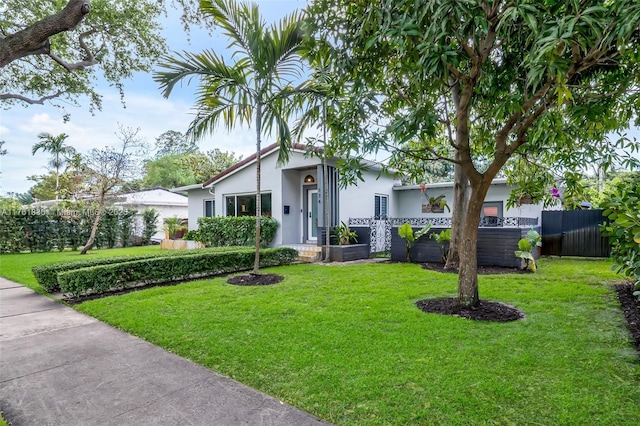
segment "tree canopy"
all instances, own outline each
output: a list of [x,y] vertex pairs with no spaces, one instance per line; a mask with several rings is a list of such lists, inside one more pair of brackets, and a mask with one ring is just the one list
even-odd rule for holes
[[0,100],[7,107],[16,104],[28,105],[49,103],[60,106],[70,103],[77,105],[80,97],[87,97],[91,108],[101,108],[101,98],[94,88],[97,79],[102,78],[122,91],[122,80],[130,77],[137,71],[149,71],[157,58],[166,51],[165,42],[160,33],[161,29],[159,18],[166,13],[166,4],[175,4],[182,8],[184,22],[198,21],[196,3],[182,0],[168,2],[149,0],[91,0],[45,1],[7,0],[0,7],[0,68],[2,76],[0,80]]
[[345,2],[338,0],[315,0],[310,8],[309,28],[316,39],[331,40],[336,53],[336,69],[342,80],[338,83],[354,102],[345,108],[339,129],[369,129],[369,138],[340,138],[344,156],[354,152],[357,156],[385,149],[400,158],[407,156],[419,161],[447,160],[457,166],[455,209],[460,223],[454,223],[451,247],[460,249],[459,300],[465,307],[478,305],[476,237],[483,201],[491,182],[512,158],[521,154],[541,164],[587,162],[607,145],[607,133],[628,126],[639,110],[640,4],[634,0],[609,2],[472,0],[463,2],[454,0]]

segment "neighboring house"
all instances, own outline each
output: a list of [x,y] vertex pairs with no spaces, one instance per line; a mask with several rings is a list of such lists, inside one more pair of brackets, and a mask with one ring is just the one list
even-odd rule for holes
[[[188,201],[187,197],[181,194],[173,192],[161,187],[157,187],[151,189],[121,193],[113,195],[109,195],[106,204],[111,207],[132,209],[137,210],[134,223],[134,235],[141,236],[143,227],[142,222],[142,214],[145,209],[149,208],[153,208],[157,210],[159,214],[157,225],[157,231],[152,240],[159,240],[164,238],[163,223],[164,219],[176,216],[185,220],[188,215]],[[32,204],[33,207],[39,207],[54,208],[58,202],[54,200],[47,200]],[[84,201],[89,201],[92,199],[88,198]]]
[[188,216],[188,200],[186,196],[161,187],[157,187],[151,189],[127,192],[118,194],[111,198],[109,202],[111,206],[123,208],[134,209],[138,211],[135,217],[135,221],[134,234],[141,236],[143,227],[142,216],[143,211],[148,208],[153,208],[157,210],[159,214],[157,225],[157,232],[151,239],[157,241],[164,238],[165,234],[163,228],[164,219],[172,217],[177,217],[185,220]]
[[[274,144],[261,150],[261,176],[262,214],[273,217],[280,225],[272,245],[311,243],[316,243],[319,235],[327,222],[324,217],[323,196],[323,168],[321,158],[305,156],[306,146],[294,144],[288,164],[277,166],[278,146]],[[200,185],[194,185],[173,189],[173,191],[187,191],[189,200],[189,229],[197,229],[197,219],[201,217],[255,215],[256,171],[256,156],[255,153]],[[397,216],[393,190],[394,184],[400,184],[391,177],[383,175],[379,176],[380,166],[375,163],[369,163],[369,170],[363,174],[365,181],[346,188],[339,188],[335,158],[328,160],[330,226],[335,226],[341,221],[348,222],[350,217]]]

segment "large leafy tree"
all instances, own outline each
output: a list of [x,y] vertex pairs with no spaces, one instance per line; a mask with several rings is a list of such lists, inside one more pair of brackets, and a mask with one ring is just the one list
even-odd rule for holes
[[301,20],[297,13],[285,17],[278,23],[268,25],[260,15],[257,6],[228,0],[202,1],[199,5],[203,13],[211,16],[230,41],[229,47],[234,49],[232,56],[233,63],[227,63],[217,52],[210,50],[197,54],[184,52],[173,57],[164,57],[160,66],[164,69],[155,73],[155,78],[161,85],[165,96],[169,96],[176,84],[181,81],[199,77],[200,85],[195,105],[196,117],[187,132],[196,139],[214,132],[221,124],[230,129],[238,125],[255,125],[256,138],[256,252],[253,274],[259,274],[261,203],[261,160],[260,156],[262,136],[276,130],[280,146],[279,161],[287,161],[291,138],[288,121],[294,97],[303,90],[292,85],[300,77],[301,65],[299,52],[302,35],[300,30]]
[[157,159],[167,155],[184,154],[192,154],[198,152],[198,147],[196,141],[188,138],[181,132],[172,130],[168,130],[157,137],[155,145],[156,151],[155,155]]
[[34,185],[29,189],[28,193],[38,201],[51,200],[56,198],[56,196],[60,199],[66,199],[73,194],[73,178],[72,174],[67,172],[57,175],[54,170],[47,174],[39,175],[32,175],[27,177],[27,180],[34,182]]
[[32,154],[34,155],[40,150],[51,154],[50,164],[55,170],[56,183],[55,190],[55,195],[57,201],[59,197],[60,182],[59,184],[60,168],[67,162],[67,158],[71,156],[75,153],[75,148],[65,144],[68,135],[64,133],[55,136],[49,133],[44,132],[37,135],[40,141],[32,146]]
[[22,104],[26,105],[50,103],[61,106],[71,103],[77,103],[78,98],[85,96],[89,98],[91,108],[100,108],[101,98],[94,88],[97,77],[102,77],[120,89],[122,80],[130,77],[136,72],[149,70],[154,62],[166,49],[164,41],[160,34],[159,17],[166,12],[165,4],[176,3],[183,7],[183,19],[187,22],[196,21],[193,2],[178,0],[170,2],[150,0],[40,0],[36,1],[18,0],[6,0],[0,6],[0,67],[2,74],[0,81],[0,99],[5,105]]
[[205,152],[198,152],[188,155],[180,157],[178,161],[179,166],[192,172],[194,177],[194,183],[203,183],[228,168],[239,162],[243,158],[230,151],[223,151],[216,148]]
[[[492,181],[512,157],[522,154],[539,158],[558,153],[557,159],[574,158],[586,151],[586,159],[596,151],[593,141],[604,141],[606,132],[627,126],[638,108],[640,23],[640,3],[634,0],[622,0],[613,2],[583,1],[469,0],[394,1],[346,2],[339,0],[315,0],[310,10],[309,25],[317,35],[335,40],[335,47],[342,53],[336,66],[345,78],[339,84],[359,102],[359,106],[345,109],[345,118],[354,128],[371,124],[371,116],[378,119],[379,136],[344,145],[346,154],[356,148],[359,155],[385,148],[395,155],[405,155],[421,161],[446,160],[455,164],[455,191],[452,247],[459,252],[459,274],[458,299],[463,306],[475,307],[479,303],[476,250],[478,227],[483,201]],[[368,93],[368,104],[360,101]]]
[[169,154],[156,159],[146,161],[144,164],[144,175],[140,184],[144,188],[162,187],[167,188],[173,188],[192,184],[196,183],[193,171],[187,168],[181,166],[181,161],[182,155],[176,154]]

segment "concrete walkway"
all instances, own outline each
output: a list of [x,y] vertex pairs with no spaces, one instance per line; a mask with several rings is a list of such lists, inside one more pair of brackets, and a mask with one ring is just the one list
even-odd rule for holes
[[6,279],[0,277],[0,409],[13,426],[28,425],[284,425],[327,425],[323,421],[275,399],[83,314]]

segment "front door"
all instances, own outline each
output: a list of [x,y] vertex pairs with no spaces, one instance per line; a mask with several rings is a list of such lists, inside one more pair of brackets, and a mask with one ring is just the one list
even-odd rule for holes
[[307,239],[310,241],[317,241],[318,223],[318,190],[314,189],[307,192]]

